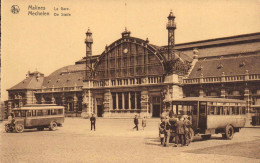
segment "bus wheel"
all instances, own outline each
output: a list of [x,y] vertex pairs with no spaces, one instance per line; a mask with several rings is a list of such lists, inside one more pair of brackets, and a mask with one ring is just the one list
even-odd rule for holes
[[226,139],[232,140],[231,139],[233,138],[234,134],[234,130],[232,126],[230,125],[228,125],[227,127],[226,125],[225,134]]
[[202,139],[206,140],[211,138],[211,135],[201,135]]
[[58,130],[57,129],[57,123],[53,121],[50,123],[49,129],[52,131]]
[[24,125],[20,124],[16,124],[15,127],[15,131],[18,133],[20,133],[24,131]]
[[194,139],[194,132],[192,128],[190,128],[189,135],[190,133],[189,138],[190,136],[190,141],[191,143]]

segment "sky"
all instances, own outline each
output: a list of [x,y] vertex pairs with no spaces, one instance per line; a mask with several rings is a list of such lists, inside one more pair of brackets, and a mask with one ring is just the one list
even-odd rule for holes
[[[172,0],[162,0],[160,1],[150,0],[58,0],[13,0],[11,1],[2,1],[2,20],[1,25],[2,33],[1,48],[1,71],[1,89],[2,101],[7,100],[8,96],[6,89],[10,88],[24,79],[28,71],[39,71],[43,73],[47,76],[54,71],[62,67],[73,64],[78,60],[85,56],[85,43],[84,45],[85,33],[89,27],[93,34],[93,55],[101,54],[104,50],[105,46],[110,44],[120,38],[125,27],[131,31],[131,36],[143,39],[149,38],[150,43],[160,46],[167,44],[167,33],[166,26],[168,13],[172,10],[176,18],[177,28],[175,32],[175,37],[176,43],[181,43],[251,33],[260,32],[260,0]],[[28,15],[28,11],[38,11],[27,8],[31,5],[45,8],[45,10],[37,10],[40,12],[44,11],[50,13],[50,16],[32,16]],[[17,14],[13,14],[10,8],[14,5],[18,5],[21,11]],[[54,13],[70,13],[72,16],[54,16]],[[61,11],[61,7],[70,9],[66,11]],[[54,10],[54,8],[59,8],[59,10]]]

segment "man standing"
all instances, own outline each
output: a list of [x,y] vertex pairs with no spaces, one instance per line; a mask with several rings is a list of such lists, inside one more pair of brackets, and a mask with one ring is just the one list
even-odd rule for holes
[[137,115],[135,115],[134,122],[135,125],[133,129],[137,128],[136,129],[138,132],[138,122],[139,124],[138,120]]
[[177,134],[176,139],[176,143],[175,147],[177,147],[179,143],[179,139],[181,142],[181,146],[185,145],[184,144],[184,136],[185,132],[184,129],[185,131],[185,126],[183,120],[182,116],[181,118],[180,116],[179,119],[176,124],[176,132]]
[[169,121],[169,117],[167,116],[166,115],[165,124],[164,136],[164,140],[163,143],[164,141],[164,146],[167,147],[169,142],[170,136],[170,131],[171,125]]
[[93,127],[95,132],[95,127],[96,119],[94,115],[94,113],[92,113],[92,115],[90,119],[91,125],[91,129],[92,131]]
[[188,116],[185,116],[184,118],[185,132],[185,145],[187,145],[187,147],[190,143],[190,138],[191,140],[190,133],[191,123]]

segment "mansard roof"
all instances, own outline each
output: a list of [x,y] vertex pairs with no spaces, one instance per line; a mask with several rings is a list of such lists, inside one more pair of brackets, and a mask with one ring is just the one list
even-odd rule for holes
[[19,83],[9,89],[8,90],[8,91],[15,90],[30,90],[41,89],[42,84],[44,79],[44,77],[30,76],[28,77]]
[[195,65],[190,74],[188,78],[200,78],[203,73],[203,77],[220,77],[224,71],[224,75],[231,76],[238,75],[242,75],[246,73],[248,71],[249,74],[259,74],[260,72],[260,65],[259,67],[260,59],[260,51],[258,54],[252,55],[243,55],[231,57],[224,57],[217,59],[207,59],[199,60]]
[[43,85],[41,86],[46,87],[68,87],[79,86],[83,86],[83,82],[86,68],[86,65],[84,64],[75,64],[77,65],[72,65],[66,66],[55,71],[51,74],[48,76],[44,78]]
[[179,44],[176,44],[175,48],[176,50],[184,52],[186,54],[191,57],[193,56],[193,49],[197,48],[199,51],[199,55],[198,57],[202,59],[206,57],[217,57],[221,56],[230,55],[241,53],[249,53],[256,52],[260,50],[260,31],[259,33],[255,33],[240,35],[228,37],[219,38],[206,40],[191,42]]

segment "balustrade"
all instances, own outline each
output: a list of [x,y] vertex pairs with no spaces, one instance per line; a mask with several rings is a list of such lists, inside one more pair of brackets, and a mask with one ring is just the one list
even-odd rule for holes
[[[260,74],[253,74],[247,75],[248,74],[244,75],[237,75],[229,76],[213,77],[198,78],[188,79],[183,79],[183,84],[193,84],[206,83],[210,83],[227,82],[232,82],[254,80],[260,80]],[[199,80],[202,79],[201,81]]]

